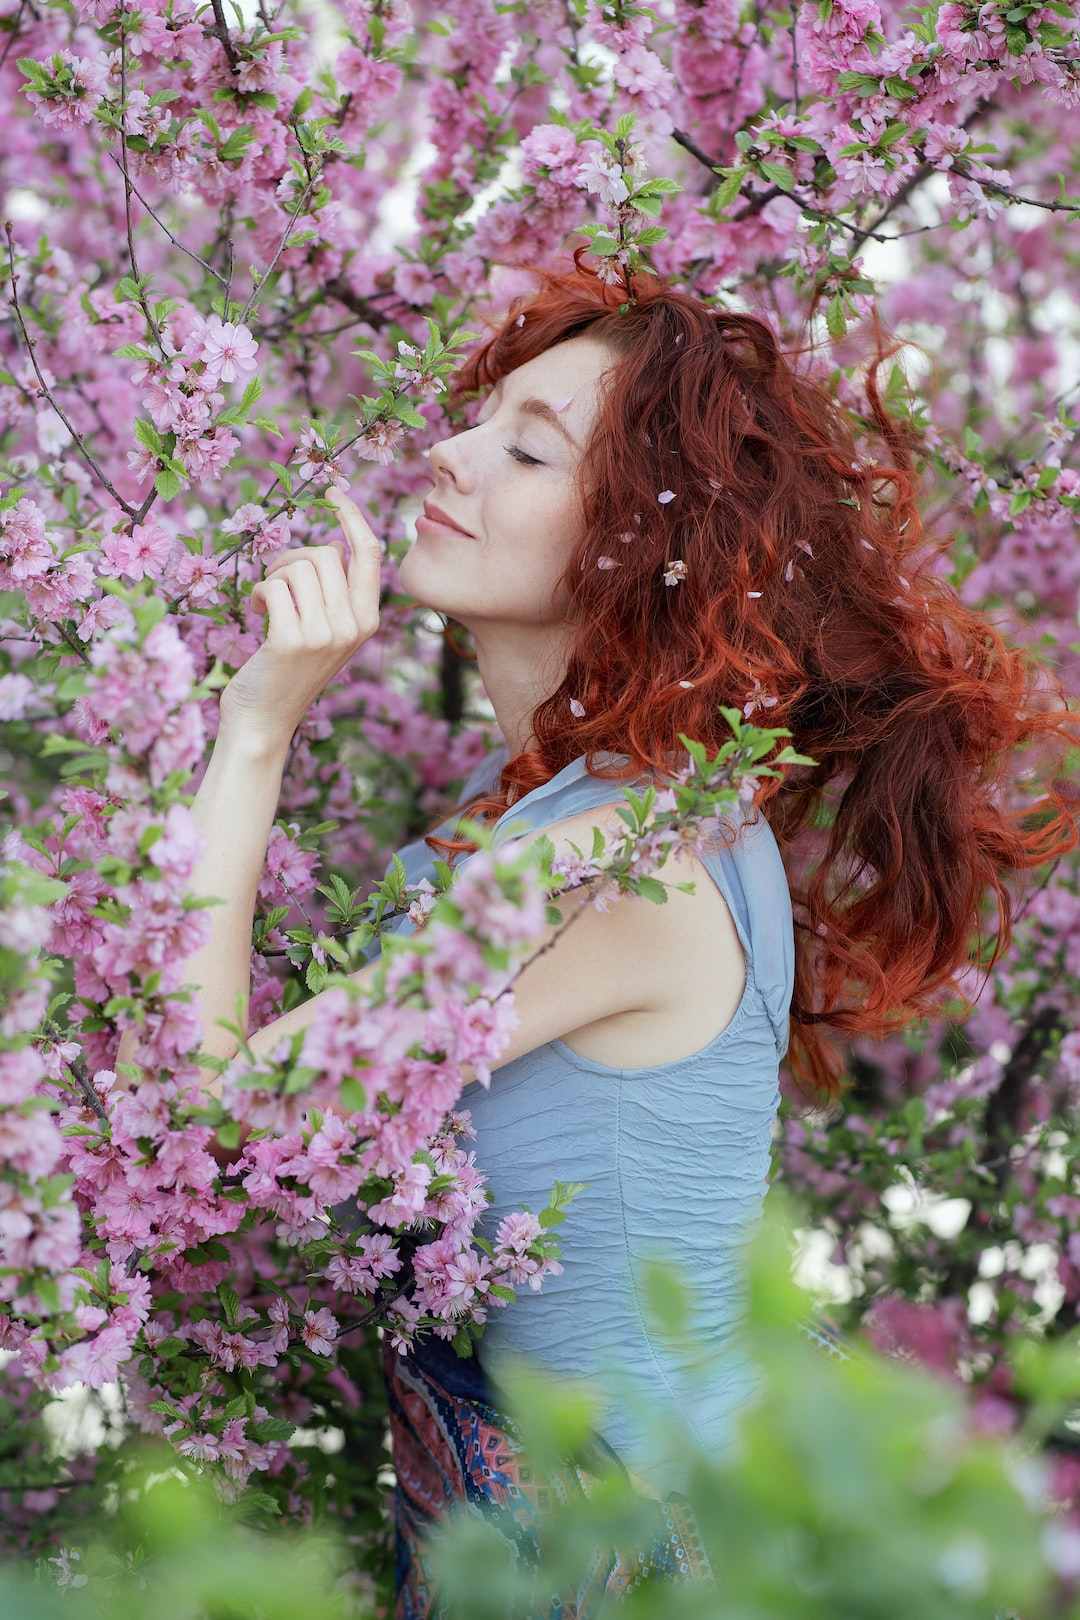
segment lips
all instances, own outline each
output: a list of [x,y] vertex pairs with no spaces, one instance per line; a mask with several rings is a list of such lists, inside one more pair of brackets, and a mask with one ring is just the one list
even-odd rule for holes
[[435,523],[459,533],[468,538],[472,538],[471,534],[434,503],[426,500],[423,506],[423,514],[430,522]]

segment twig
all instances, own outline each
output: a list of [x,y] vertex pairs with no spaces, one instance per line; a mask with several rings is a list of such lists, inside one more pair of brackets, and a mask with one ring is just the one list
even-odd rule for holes
[[128,169],[128,153],[126,129],[127,50],[126,23],[129,14],[126,5],[121,7],[120,60],[120,126],[119,131],[121,154],[120,165],[124,183],[126,232],[129,261],[137,291],[137,299],[162,358],[167,358],[160,328],[152,313],[143,287],[135,250],[131,184]]
[[[912,194],[935,170],[933,165],[924,161],[902,184],[890,199],[887,205],[872,223],[872,227],[856,234],[856,239],[852,245],[852,253],[857,252],[862,241],[874,235],[886,218]],[[988,97],[976,103],[960,127],[966,132],[977,118],[992,106]]]
[[28,0],[21,0],[18,14],[9,22],[10,32],[9,37],[0,56],[0,71],[5,64],[12,49],[21,36],[21,25],[23,14],[29,9]]
[[672,130],[672,137],[674,141],[685,149],[713,174],[722,166],[718,160],[713,160],[694,140],[688,133],[677,128]]
[[129,517],[135,518],[137,512],[119,493],[86,445],[82,437],[57,402],[43,375],[36,358],[36,342],[29,334],[18,296],[13,227],[11,220],[6,220],[5,225],[13,310],[35,374],[45,398],[71,435],[73,442],[111,497]]
[[321,177],[321,168],[308,180],[268,267],[261,275],[238,319],[238,324],[245,324],[249,313],[257,301],[261,290],[273,272],[282,254],[285,250],[296,223]]
[[1002,197],[1013,203],[1024,204],[1052,212],[1065,212],[1074,214],[1078,211],[1075,202],[1047,202],[1037,198],[1027,197],[1011,191],[1006,187],[995,181],[972,175],[964,176],[991,193]]
[[221,0],[211,0],[211,6],[215,20],[214,26],[206,30],[207,34],[218,39],[222,46],[232,73],[237,75],[240,65],[239,58],[229,33]]
[[97,1117],[105,1124],[109,1124],[109,1116],[82,1060],[75,1058],[66,1063],[68,1068],[83,1094],[86,1102]]
[[[225,286],[225,278],[199,255],[188,248],[177,238],[159,216],[127,175],[127,183],[132,193],[174,246],[217,280],[220,285]],[[118,168],[124,168],[114,152],[108,153]]]
[[83,662],[89,664],[90,660],[88,652],[86,648],[73,639],[65,624],[61,624],[57,626],[64,641],[74,653],[78,655]]

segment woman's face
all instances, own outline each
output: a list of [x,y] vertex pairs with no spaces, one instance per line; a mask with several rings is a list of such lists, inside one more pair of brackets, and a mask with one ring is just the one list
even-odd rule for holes
[[486,398],[476,426],[432,447],[429,459],[434,486],[417,521],[417,540],[401,564],[401,587],[418,601],[476,630],[495,625],[540,628],[564,623],[565,605],[557,586],[584,525],[577,471],[599,406],[599,381],[618,358],[605,344],[581,336],[550,349],[504,377]]

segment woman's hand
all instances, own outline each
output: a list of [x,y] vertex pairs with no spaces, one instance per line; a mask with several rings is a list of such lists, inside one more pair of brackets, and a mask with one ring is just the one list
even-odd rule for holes
[[284,749],[315,699],[378,627],[381,568],[381,545],[355,502],[332,487],[326,497],[337,507],[350,552],[347,568],[337,545],[331,544],[284,552],[269,563],[265,578],[252,590],[252,605],[267,616],[266,640],[224,689],[221,701],[222,729],[258,747]]

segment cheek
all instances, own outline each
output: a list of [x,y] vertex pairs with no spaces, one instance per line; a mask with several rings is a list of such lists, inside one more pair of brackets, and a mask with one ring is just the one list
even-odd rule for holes
[[[558,577],[564,571],[583,532],[583,518],[580,501],[575,493],[560,490],[547,493],[547,497],[530,504],[528,528],[532,539],[533,553],[538,563],[549,576]],[[521,510],[519,506],[517,519],[520,523]]]

